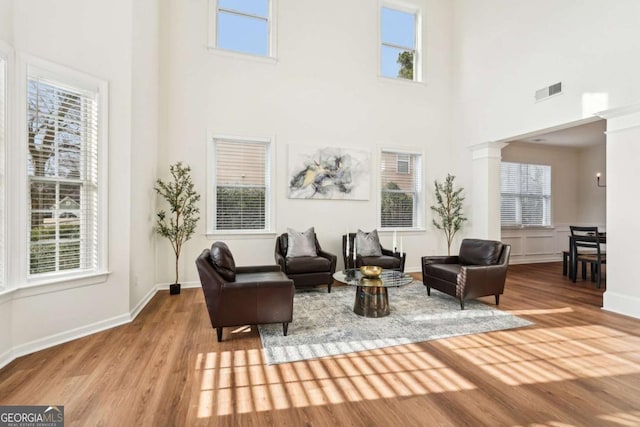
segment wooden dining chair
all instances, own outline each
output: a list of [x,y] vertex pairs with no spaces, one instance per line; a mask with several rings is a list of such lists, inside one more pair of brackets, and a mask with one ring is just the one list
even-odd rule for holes
[[602,236],[597,227],[588,227],[570,226],[573,248],[573,272],[572,281],[575,282],[577,275],[577,267],[578,263],[582,263],[582,278],[586,280],[586,264],[590,265],[591,280],[596,282],[599,289],[601,287],[602,273],[602,265],[606,263],[606,254],[602,248]]

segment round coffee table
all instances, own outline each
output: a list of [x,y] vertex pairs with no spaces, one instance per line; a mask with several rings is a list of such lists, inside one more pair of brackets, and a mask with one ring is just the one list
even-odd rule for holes
[[347,270],[336,272],[332,277],[337,281],[352,286],[356,286],[356,293],[353,311],[357,314],[366,317],[371,317],[375,318],[382,317],[389,315],[389,308],[387,288],[403,286],[413,283],[414,279],[408,274],[399,271],[383,269],[379,277],[375,278],[368,278],[363,276],[358,269],[347,269]]

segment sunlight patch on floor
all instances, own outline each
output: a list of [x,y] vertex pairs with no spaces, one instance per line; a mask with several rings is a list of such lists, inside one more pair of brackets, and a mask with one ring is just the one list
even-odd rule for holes
[[631,411],[633,412],[626,413],[622,412],[597,416],[601,419],[609,422],[615,424],[622,426],[629,426],[631,427],[640,425],[640,411]]
[[476,389],[475,385],[458,374],[436,358],[427,354],[416,344],[398,347],[378,349],[356,354],[348,354],[337,357],[296,362],[281,370],[278,365],[265,365],[261,350],[241,350],[197,355],[195,369],[199,376],[200,392],[197,414],[199,418],[282,409],[411,396]]
[[640,373],[640,362],[636,356],[640,351],[640,338],[614,329],[596,325],[552,328],[533,328],[511,331],[504,331],[460,337],[453,340],[444,340],[439,343],[472,363],[510,386],[569,380]]

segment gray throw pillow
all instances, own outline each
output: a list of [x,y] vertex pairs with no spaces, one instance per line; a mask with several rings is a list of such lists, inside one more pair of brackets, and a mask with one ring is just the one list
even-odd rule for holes
[[315,245],[315,234],[314,227],[311,227],[302,233],[287,227],[288,239],[288,243],[287,258],[306,256],[317,256],[316,246]]
[[381,256],[382,254],[381,247],[378,235],[375,229],[369,233],[366,233],[360,230],[357,231],[356,238],[356,246],[357,254],[363,256]]

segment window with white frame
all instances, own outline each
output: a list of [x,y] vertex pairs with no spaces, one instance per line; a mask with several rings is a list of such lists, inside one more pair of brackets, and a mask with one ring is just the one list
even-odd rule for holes
[[[390,150],[382,150],[381,155],[380,184],[381,196],[380,224],[382,228],[414,228],[422,226],[421,208],[422,204],[422,177],[421,154],[401,152]],[[408,163],[406,172],[399,172],[398,161],[399,156],[406,156]]]
[[420,81],[419,59],[419,36],[420,32],[419,23],[419,15],[417,11],[409,11],[383,5],[381,9],[380,69],[381,75],[385,77],[397,78]]
[[212,220],[213,224],[212,231],[216,232],[225,231],[270,231],[270,210],[271,198],[270,141],[266,139],[256,139],[213,137],[212,182],[211,193],[215,204],[212,210],[214,214]]
[[530,226],[549,226],[551,222],[551,166],[508,162],[501,162],[501,226],[525,227]]
[[107,95],[101,93],[100,84],[80,84],[77,77],[29,66],[27,80],[27,164],[28,186],[28,273],[31,278],[41,278],[60,273],[75,274],[95,272],[104,267],[101,260],[102,216],[100,211],[101,195],[99,177],[99,159],[102,124],[99,97]]
[[5,237],[6,239],[5,230],[6,213],[5,208],[5,150],[7,130],[7,75],[7,61],[2,57],[0,51],[0,289],[5,288]]
[[262,56],[271,56],[271,42],[272,20],[271,16],[272,0],[211,0],[215,13],[215,21],[212,25],[215,29],[214,46],[221,49]]

